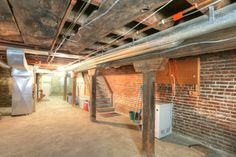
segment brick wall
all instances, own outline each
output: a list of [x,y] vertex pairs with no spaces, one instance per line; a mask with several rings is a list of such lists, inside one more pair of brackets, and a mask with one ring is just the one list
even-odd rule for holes
[[[169,102],[173,101],[174,105],[173,116],[173,125],[174,131],[194,137],[213,147],[229,151],[236,153],[236,52],[225,52],[223,53],[219,53],[200,56],[200,96],[194,97],[189,95],[189,90],[195,90],[195,85],[176,85],[176,94],[174,99],[171,92],[171,86],[167,84],[158,84],[156,90],[156,101]],[[104,73],[114,93],[114,104],[119,112],[127,114],[129,110],[133,109],[137,98],[138,90],[142,82],[142,74],[134,73],[133,67],[125,67],[115,70],[108,70]]]
[[9,69],[5,69],[0,67],[0,107],[10,107],[12,103],[11,100],[12,100],[11,95],[12,91],[12,87],[11,72]]
[[117,111],[122,113],[128,115],[129,111],[133,110],[137,110],[141,108],[141,101],[138,101],[138,95],[140,87],[142,84],[142,74],[138,74],[134,72],[134,70],[133,66],[127,66],[117,69],[111,69],[103,71],[103,74],[106,78],[113,92],[113,104],[116,108]]
[[[229,52],[227,53],[222,53],[207,55],[200,56],[201,63],[200,76],[200,95],[197,97],[190,97],[187,92],[195,87],[191,85],[177,86],[176,91],[176,96],[174,100],[174,112],[173,119],[174,121],[173,126],[175,131],[195,137],[214,147],[221,149],[228,150],[236,153],[236,52]],[[160,92],[161,94],[159,98],[162,99],[169,99],[170,101],[171,96],[168,96],[168,92]]]

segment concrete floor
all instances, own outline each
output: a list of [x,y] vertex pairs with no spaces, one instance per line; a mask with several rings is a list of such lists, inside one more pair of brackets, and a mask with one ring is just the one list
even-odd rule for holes
[[[94,123],[90,122],[89,113],[73,107],[67,103],[56,97],[52,97],[49,101],[42,101],[37,106],[37,112],[31,115],[15,117],[3,117],[0,121],[0,157],[124,157],[139,157],[141,153],[141,132],[131,123],[127,117],[120,116],[109,118],[104,118],[98,115],[98,122]],[[195,143],[182,137],[174,134],[162,140],[156,140],[156,157],[202,157],[209,156],[205,152],[190,148],[187,145]]]

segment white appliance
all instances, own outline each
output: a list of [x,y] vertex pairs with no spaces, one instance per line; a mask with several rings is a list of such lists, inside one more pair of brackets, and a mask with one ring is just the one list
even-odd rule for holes
[[172,112],[173,104],[169,103],[158,103],[160,104],[156,104],[156,106],[155,111],[156,109],[155,118],[155,137],[159,139],[168,135],[171,134],[172,130]]

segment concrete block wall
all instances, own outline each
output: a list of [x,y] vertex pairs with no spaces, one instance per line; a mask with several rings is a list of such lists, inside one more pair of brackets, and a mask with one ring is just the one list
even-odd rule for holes
[[12,103],[12,83],[11,74],[11,70],[9,69],[1,68],[0,66],[0,107],[11,107]]
[[[202,141],[204,143],[213,147],[236,153],[236,52],[224,52],[200,56],[200,96],[189,96],[189,91],[195,90],[195,85],[176,85],[176,94],[173,99],[171,87],[169,84],[158,84],[156,90],[156,97],[157,101],[166,102],[173,102],[175,105],[173,115],[173,125],[174,131],[191,136]],[[133,68],[130,66],[117,69],[107,70],[103,72],[113,90],[114,94],[113,100],[116,110],[127,115],[129,110],[133,109],[136,101],[138,90],[142,82],[142,74],[135,73]]]

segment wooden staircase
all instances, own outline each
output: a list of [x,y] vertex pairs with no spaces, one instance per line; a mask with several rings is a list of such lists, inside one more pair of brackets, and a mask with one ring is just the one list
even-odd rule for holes
[[108,84],[103,76],[98,76],[96,79],[97,83],[96,90],[96,105],[97,111],[101,113],[105,113],[114,112],[115,110],[112,103],[112,93],[111,89],[110,89]]

